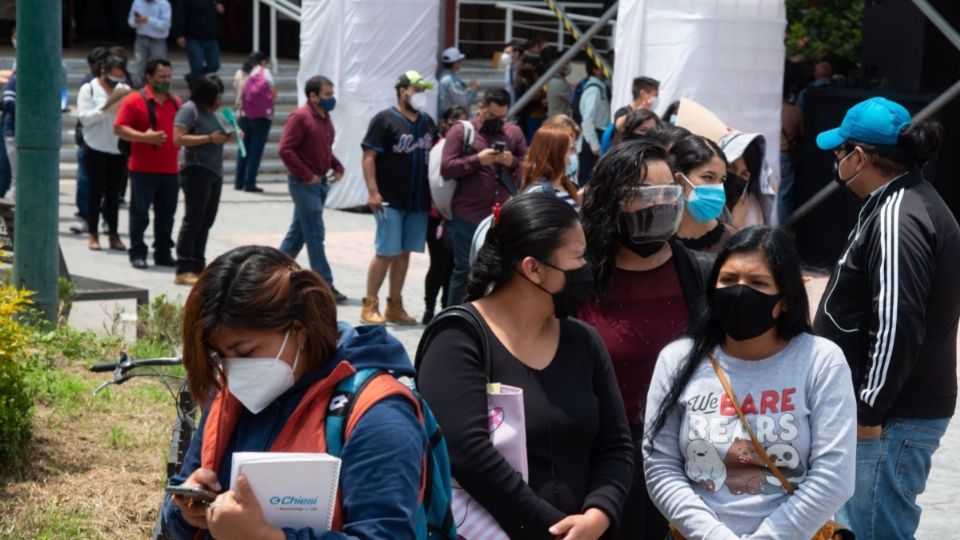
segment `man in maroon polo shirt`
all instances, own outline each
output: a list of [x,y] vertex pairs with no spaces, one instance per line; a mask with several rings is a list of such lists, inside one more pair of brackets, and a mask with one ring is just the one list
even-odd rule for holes
[[307,81],[304,89],[308,102],[290,114],[285,124],[279,147],[279,154],[288,170],[288,188],[294,203],[293,221],[279,249],[293,258],[297,257],[301,249],[306,245],[311,269],[321,275],[331,288],[337,303],[344,303],[348,298],[334,288],[332,271],[325,255],[323,211],[331,182],[338,182],[342,177],[344,168],[332,152],[335,130],[329,113],[334,109],[336,103],[332,81],[322,76],[315,76]]
[[142,91],[129,94],[122,102],[114,124],[114,131],[122,140],[130,142],[131,151],[129,165],[131,176],[131,198],[129,210],[130,247],[128,251],[133,268],[146,269],[148,249],[144,241],[144,233],[150,222],[149,211],[151,204],[154,209],[154,263],[159,266],[174,266],[172,231],[178,198],[179,149],[173,144],[173,129],[175,115],[181,104],[180,99],[169,93],[172,76],[171,63],[164,59],[151,59],[147,64],[145,72],[147,85]]

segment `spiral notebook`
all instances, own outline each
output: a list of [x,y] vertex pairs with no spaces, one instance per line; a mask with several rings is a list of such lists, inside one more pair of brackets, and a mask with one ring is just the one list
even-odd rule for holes
[[235,486],[238,475],[243,474],[247,477],[253,492],[261,506],[266,521],[273,527],[298,529],[310,528],[318,535],[330,530],[336,501],[341,462],[339,458],[324,453],[234,452],[233,457],[230,485]]

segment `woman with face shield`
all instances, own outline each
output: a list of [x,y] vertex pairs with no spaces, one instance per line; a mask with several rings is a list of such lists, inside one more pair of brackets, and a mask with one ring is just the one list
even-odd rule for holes
[[[574,207],[550,193],[525,193],[510,200],[502,207],[471,270],[467,301],[460,311],[440,313],[425,333],[418,373],[419,388],[432,407],[446,437],[450,453],[452,476],[473,500],[489,512],[510,539],[540,539],[569,538],[593,540],[614,536],[633,472],[632,443],[610,360],[595,330],[572,317],[592,293],[592,272],[584,257],[586,241]],[[488,381],[522,389],[528,472],[527,480],[491,443],[487,391]]]
[[[243,474],[230,486],[233,452],[326,452],[331,439],[325,431],[327,411],[333,399],[348,400],[337,385],[350,382],[355,370],[373,369],[412,377],[413,369],[402,345],[381,326],[350,327],[336,322],[336,304],[329,286],[317,273],[299,268],[293,259],[274,248],[253,246],[234,249],[212,261],[193,288],[184,308],[183,357],[191,393],[204,412],[181,469],[169,483],[220,493],[209,507],[183,496],[168,497],[162,512],[172,538],[318,538],[309,528],[295,530],[273,528],[264,521],[262,509]],[[349,404],[351,412],[342,436],[341,465],[333,529],[339,532],[324,534],[322,538],[415,538],[418,528],[417,515],[425,449],[429,447],[416,398],[389,373],[372,376]]]
[[850,370],[842,350],[829,340],[811,335],[809,308],[797,251],[785,232],[765,227],[752,227],[734,235],[719,254],[710,275],[705,304],[694,319],[688,337],[669,344],[659,356],[648,395],[643,453],[646,483],[651,497],[676,529],[672,538],[709,539],[772,538],[783,539],[836,538],[827,522],[854,492],[858,444],[856,427],[857,407]]
[[724,244],[737,230],[724,222],[725,196],[726,159],[723,152],[716,143],[702,136],[691,135],[681,139],[669,150],[676,170],[674,175],[684,189],[685,209],[676,237],[689,249],[717,253]]
[[[646,394],[657,356],[663,346],[685,333],[689,319],[702,301],[706,274],[712,261],[710,255],[689,250],[674,238],[684,211],[683,189],[669,166],[669,154],[664,147],[648,139],[625,142],[612,148],[597,164],[582,207],[582,219],[587,242],[586,257],[594,269],[594,296],[579,312],[579,317],[596,328],[611,356],[635,445],[635,461],[640,465],[639,443],[642,437]],[[642,474],[635,474],[630,495],[625,504],[620,539],[663,538],[667,533],[667,523],[648,499]]]

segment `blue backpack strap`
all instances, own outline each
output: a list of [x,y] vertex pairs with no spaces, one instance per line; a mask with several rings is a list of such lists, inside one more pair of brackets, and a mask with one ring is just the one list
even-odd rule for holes
[[380,374],[382,370],[370,368],[360,370],[338,383],[330,402],[325,422],[325,436],[327,447],[327,453],[340,458],[343,449],[345,428],[355,402],[355,398],[371,380]]

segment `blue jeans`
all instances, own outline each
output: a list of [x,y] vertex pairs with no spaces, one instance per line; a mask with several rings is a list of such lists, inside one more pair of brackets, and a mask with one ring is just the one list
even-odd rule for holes
[[451,275],[449,289],[449,305],[457,305],[464,303],[466,295],[470,266],[469,256],[474,234],[478,226],[455,216],[451,222],[451,228],[453,235],[453,251],[454,267]]
[[238,123],[244,134],[244,142],[247,155],[241,158],[238,151],[235,184],[235,189],[250,189],[256,187],[256,179],[260,166],[262,157],[272,123],[271,118],[262,118],[254,119],[240,118]]
[[932,456],[947,428],[950,419],[918,419],[897,418],[889,420],[883,427],[882,434],[878,439],[857,439],[856,485],[854,495],[838,512],[837,519],[856,534],[857,540],[912,539],[920,521],[921,509],[916,503],[917,495],[923,492],[931,469]]
[[11,168],[9,160],[7,156],[4,138],[0,136],[0,164],[0,198],[3,198],[11,186],[12,180]]
[[785,223],[794,210],[794,186],[796,179],[796,171],[794,170],[792,161],[788,153],[782,151],[780,155],[781,179],[777,194],[777,210],[779,222],[781,225]]
[[187,55],[190,68],[190,72],[186,76],[187,82],[192,84],[193,80],[206,73],[215,73],[219,71],[220,67],[220,53],[218,40],[214,39],[204,41],[188,38],[185,50]]
[[131,197],[129,211],[130,244],[129,253],[130,260],[146,259],[148,249],[144,241],[144,233],[150,222],[149,211],[151,204],[154,209],[154,260],[173,260],[172,252],[173,246],[172,233],[179,192],[178,174],[163,174],[131,172]]
[[332,271],[326,258],[324,245],[325,231],[323,220],[323,210],[330,187],[327,183],[305,184],[292,176],[288,176],[288,188],[294,203],[294,216],[289,229],[279,249],[295,259],[305,244],[307,249],[311,269],[321,275],[332,288],[333,280]]
[[75,201],[77,208],[77,216],[85,221],[88,214],[87,208],[89,196],[89,180],[85,161],[86,149],[85,145],[79,145],[76,153],[77,163],[77,175],[76,179],[77,183]]

